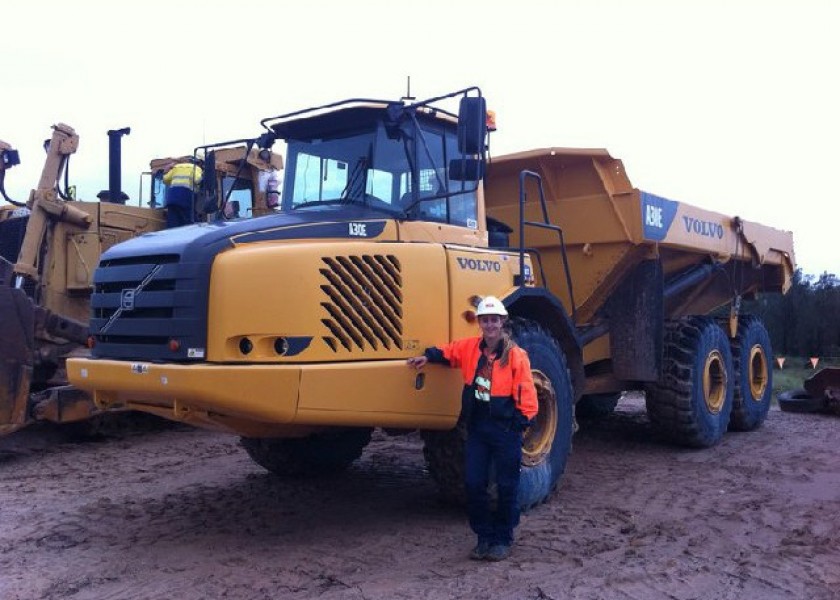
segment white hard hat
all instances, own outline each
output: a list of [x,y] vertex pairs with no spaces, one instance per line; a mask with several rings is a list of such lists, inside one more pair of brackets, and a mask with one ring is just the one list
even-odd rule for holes
[[486,315],[492,315],[507,316],[508,313],[502,302],[497,298],[493,296],[486,296],[479,303],[476,310],[476,316],[478,317]]

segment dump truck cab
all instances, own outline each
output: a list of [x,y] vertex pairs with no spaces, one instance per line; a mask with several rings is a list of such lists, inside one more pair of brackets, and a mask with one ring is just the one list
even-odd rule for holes
[[327,113],[314,108],[312,113],[266,121],[272,132],[287,142],[287,163],[282,200],[282,210],[303,214],[314,211],[326,213],[350,206],[373,218],[388,218],[402,223],[399,239],[434,236],[435,240],[477,244],[484,241],[483,210],[479,197],[481,190],[479,177],[465,174],[465,169],[480,164],[483,158],[475,158],[485,149],[474,147],[468,154],[459,150],[459,132],[455,115],[429,109],[407,110],[407,105],[361,100],[330,106]]

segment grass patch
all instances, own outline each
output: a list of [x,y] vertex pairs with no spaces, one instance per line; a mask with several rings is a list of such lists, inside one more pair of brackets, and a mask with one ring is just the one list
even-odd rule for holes
[[780,369],[775,369],[773,375],[773,390],[774,394],[789,390],[802,388],[805,379],[809,378],[815,371],[811,369],[797,368],[788,368]]

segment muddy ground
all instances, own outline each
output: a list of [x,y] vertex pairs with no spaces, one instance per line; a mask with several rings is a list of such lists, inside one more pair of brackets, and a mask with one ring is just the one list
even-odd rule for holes
[[348,473],[325,480],[290,483],[276,479],[251,462],[234,438],[202,431],[170,429],[77,444],[50,429],[29,429],[0,440],[0,599],[260,599],[264,598],[385,599],[400,598],[625,599],[840,599],[840,418],[772,411],[764,427],[753,433],[728,434],[720,446],[703,452],[678,449],[654,441],[638,399],[625,399],[610,419],[581,428],[561,488],[545,503],[523,517],[513,557],[504,563],[477,563],[466,559],[473,542],[462,513],[440,505],[424,468],[419,438],[378,436]]

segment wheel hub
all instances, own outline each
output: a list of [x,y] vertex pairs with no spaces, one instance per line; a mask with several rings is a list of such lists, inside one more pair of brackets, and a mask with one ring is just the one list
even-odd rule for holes
[[768,375],[769,371],[768,367],[767,358],[761,345],[757,344],[750,349],[748,373],[751,396],[753,401],[760,402],[764,396],[768,383]]
[[723,358],[719,351],[715,350],[710,352],[706,359],[703,375],[703,386],[705,403],[708,409],[711,413],[716,414],[720,412],[725,402],[727,385],[727,375]]
[[538,413],[532,425],[526,430],[523,442],[522,455],[522,464],[526,466],[534,466],[541,463],[550,452],[557,428],[557,410],[556,395],[550,380],[541,371],[533,370],[532,374],[538,397]]

